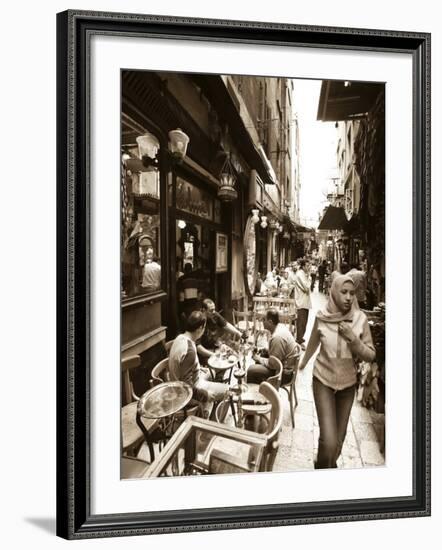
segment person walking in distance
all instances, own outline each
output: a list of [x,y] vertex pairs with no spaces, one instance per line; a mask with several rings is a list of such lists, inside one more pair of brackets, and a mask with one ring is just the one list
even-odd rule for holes
[[367,304],[366,306],[367,298],[367,277],[365,272],[361,269],[357,263],[351,265],[351,268],[348,274],[352,279],[355,285],[355,291],[357,300],[360,308],[367,309]]
[[321,264],[319,265],[318,270],[318,288],[319,292],[323,292],[324,290],[324,283],[325,277],[327,273],[327,261],[323,260]]
[[311,292],[313,292],[316,280],[317,272],[317,265],[314,263],[312,263],[311,266],[310,274],[311,278],[311,288],[310,286]]
[[320,431],[318,446],[318,453],[314,468],[336,468],[345,438],[351,410],[354,400],[357,381],[356,360],[372,362],[376,354],[366,315],[359,308],[352,278],[346,275],[337,275],[333,281],[325,309],[317,313],[306,351],[298,364],[301,372],[319,347],[319,352],[316,357],[313,370],[313,393]]
[[309,311],[311,308],[311,303],[310,290],[311,286],[310,267],[310,261],[303,259],[299,261],[299,268],[295,276],[295,304],[297,309],[296,330],[296,340],[298,344],[300,344],[302,349],[305,349],[304,341],[304,336],[307,324]]

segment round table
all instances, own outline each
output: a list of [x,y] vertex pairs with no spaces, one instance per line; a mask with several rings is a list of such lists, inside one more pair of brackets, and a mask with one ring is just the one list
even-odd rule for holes
[[[144,436],[149,449],[152,462],[154,459],[153,441],[159,444],[166,442],[169,435],[168,431],[172,432],[176,414],[183,409],[192,399],[193,391],[191,386],[181,381],[167,381],[152,388],[143,394],[138,403],[137,410],[136,421]],[[148,433],[143,424],[140,417],[158,420],[159,426],[157,433]]]
[[225,357],[214,355],[210,356],[207,362],[207,364],[212,376],[212,379],[215,380],[217,373],[223,373],[230,369],[229,376],[229,381],[230,383],[232,369],[238,362],[238,358],[235,354],[231,353]]
[[180,381],[169,381],[160,384],[149,390],[141,397],[138,403],[138,414],[143,417],[153,419],[161,419],[175,414],[186,406],[190,401],[192,397],[193,391],[190,385]]

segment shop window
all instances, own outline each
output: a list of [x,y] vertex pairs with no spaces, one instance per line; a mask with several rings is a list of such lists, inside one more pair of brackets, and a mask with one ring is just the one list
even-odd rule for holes
[[122,250],[121,257],[122,264],[121,283],[121,290],[123,299],[145,294],[151,294],[160,291],[162,276],[161,269],[160,194],[160,169],[156,166],[150,166],[147,171],[142,170],[138,171],[128,169],[127,159],[139,159],[138,147],[135,143],[134,135],[127,133],[127,138],[123,143],[121,168],[122,172],[121,183],[121,203],[122,211],[121,246]]

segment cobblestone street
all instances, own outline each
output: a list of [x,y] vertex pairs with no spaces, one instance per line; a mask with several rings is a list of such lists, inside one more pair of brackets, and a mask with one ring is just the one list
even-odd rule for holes
[[[284,418],[282,431],[280,437],[280,447],[275,462],[273,470],[282,472],[313,469],[313,464],[317,451],[319,430],[312,390],[312,375],[314,356],[306,368],[298,374],[297,385],[298,406],[295,412],[295,429],[292,428],[287,394],[280,392],[284,409]],[[355,399],[341,456],[338,461],[338,468],[357,468],[383,465],[386,460],[380,450],[379,440],[384,424],[384,415],[376,413],[365,408]],[[314,321],[315,313],[325,305],[326,298],[323,294],[319,293],[316,287],[312,295],[312,303],[313,307],[310,312],[306,335],[307,342]]]

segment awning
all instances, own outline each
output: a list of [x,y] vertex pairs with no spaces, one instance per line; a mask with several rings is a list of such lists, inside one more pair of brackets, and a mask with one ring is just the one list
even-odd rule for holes
[[335,207],[330,205],[325,212],[318,226],[318,230],[345,230],[348,224],[348,221],[343,207]]
[[373,106],[378,95],[385,87],[383,83],[376,83],[352,81],[340,81],[324,80],[322,83],[317,115],[317,120],[326,121],[338,121],[355,119],[365,115]]

